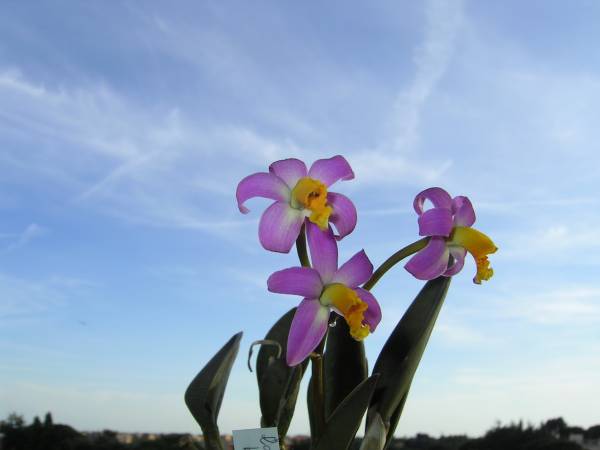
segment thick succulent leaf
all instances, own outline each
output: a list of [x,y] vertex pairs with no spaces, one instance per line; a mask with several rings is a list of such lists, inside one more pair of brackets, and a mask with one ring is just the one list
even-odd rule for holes
[[258,354],[256,364],[256,371],[259,390],[261,414],[262,412],[261,426],[266,427],[276,426],[281,439],[285,436],[293,415],[301,380],[307,365],[307,361],[295,367],[289,367],[286,363],[285,356],[287,348],[287,341],[289,330],[296,308],[293,308],[281,317],[268,332],[264,339],[278,342],[282,347],[281,357],[277,358],[278,349],[273,346],[262,346]]
[[372,419],[367,429],[359,450],[383,450],[386,443],[386,427],[381,417],[377,412],[372,417]]
[[364,343],[357,341],[351,337],[348,326],[343,317],[333,313],[336,326],[330,327],[326,345],[326,350],[323,357],[324,369],[325,417],[329,417],[337,407],[350,393],[357,386],[367,378],[367,362],[365,355]]
[[410,385],[400,403],[392,415],[389,421],[389,425],[387,428],[387,435],[385,438],[385,444],[383,448],[384,450],[388,448],[391,442],[396,428],[402,413],[407,398],[410,387]]
[[339,405],[333,413],[327,420],[325,430],[314,448],[316,450],[347,450],[353,441],[369,403],[377,383],[378,375],[376,374],[365,380],[354,389]]
[[213,357],[190,383],[184,395],[185,402],[193,416],[200,426],[205,436],[218,438],[219,434],[217,423],[218,416],[230,372],[238,351],[242,335],[241,331],[232,337]]
[[[375,413],[379,414],[388,428],[388,436],[392,436],[413,378],[426,346],[448,289],[451,278],[447,277],[439,277],[426,283],[397,325],[384,346],[373,368],[373,373],[381,375],[372,398],[367,420],[367,429]],[[392,428],[392,418],[394,423]]]

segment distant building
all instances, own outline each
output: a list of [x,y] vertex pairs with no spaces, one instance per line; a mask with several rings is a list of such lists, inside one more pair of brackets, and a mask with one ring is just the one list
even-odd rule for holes
[[583,432],[571,432],[568,436],[568,440],[572,442],[576,443],[586,450],[600,450],[600,438],[586,438]]

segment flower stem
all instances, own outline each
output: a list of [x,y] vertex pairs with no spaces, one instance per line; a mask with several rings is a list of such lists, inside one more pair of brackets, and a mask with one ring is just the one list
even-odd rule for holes
[[388,258],[388,259],[377,268],[369,280],[364,284],[363,289],[369,290],[375,285],[384,274],[400,261],[424,248],[429,241],[429,237],[425,237],[399,250]]
[[300,262],[303,267],[311,267],[307,251],[306,239],[305,224],[303,224],[299,235],[296,241],[296,248]]
[[314,423],[314,434],[317,440],[320,438],[325,428],[324,391],[323,368],[323,353],[326,335],[312,354],[310,355],[312,372],[311,383],[313,405]]

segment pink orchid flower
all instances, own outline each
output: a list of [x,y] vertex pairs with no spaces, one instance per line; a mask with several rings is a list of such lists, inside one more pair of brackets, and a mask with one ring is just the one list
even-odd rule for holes
[[273,273],[267,281],[269,291],[277,293],[299,295],[304,297],[297,309],[290,328],[288,339],[286,361],[291,367],[302,362],[319,344],[326,332],[331,309],[344,317],[349,326],[351,336],[357,340],[362,340],[371,332],[375,330],[381,319],[381,312],[378,302],[370,292],[359,287],[372,276],[373,266],[363,250],[359,252],[338,268],[338,251],[336,241],[331,230],[323,231],[310,221],[307,225],[307,237],[313,267],[293,267]]
[[[430,280],[442,276],[452,276],[458,273],[463,267],[467,250],[474,257],[477,269],[473,282],[480,285],[482,280],[489,280],[493,274],[493,270],[489,266],[487,255],[496,252],[497,248],[488,236],[471,227],[476,219],[473,207],[469,199],[464,196],[451,197],[444,189],[437,187],[432,187],[421,192],[415,197],[413,206],[418,215],[419,232],[420,236],[431,236],[427,246],[412,257],[404,267],[417,278],[423,280]],[[427,199],[433,204],[433,208],[424,211],[424,204]],[[454,260],[449,266],[451,255]]]
[[238,184],[236,194],[239,211],[245,214],[250,211],[243,204],[252,197],[260,197],[276,200],[263,212],[259,225],[259,239],[264,249],[288,254],[298,236],[305,219],[319,226],[320,230],[327,230],[331,222],[336,228],[339,235],[335,237],[340,239],[352,232],[356,225],[357,215],[354,204],[345,196],[338,193],[328,192],[328,188],[338,180],[349,180],[354,178],[354,173],[345,158],[339,155],[328,159],[316,160],[308,171],[304,162],[297,159],[287,159],[274,162],[269,167],[269,172],[262,172],[249,175]]

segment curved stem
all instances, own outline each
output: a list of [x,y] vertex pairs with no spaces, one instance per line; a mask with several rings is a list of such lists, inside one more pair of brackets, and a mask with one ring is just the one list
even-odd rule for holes
[[370,290],[375,285],[384,274],[400,261],[424,248],[429,241],[429,237],[425,237],[399,250],[391,256],[377,268],[369,280],[364,284],[363,289]]
[[303,267],[311,267],[310,262],[307,250],[306,239],[305,224],[303,224],[299,235],[296,241],[296,248],[300,262]]

